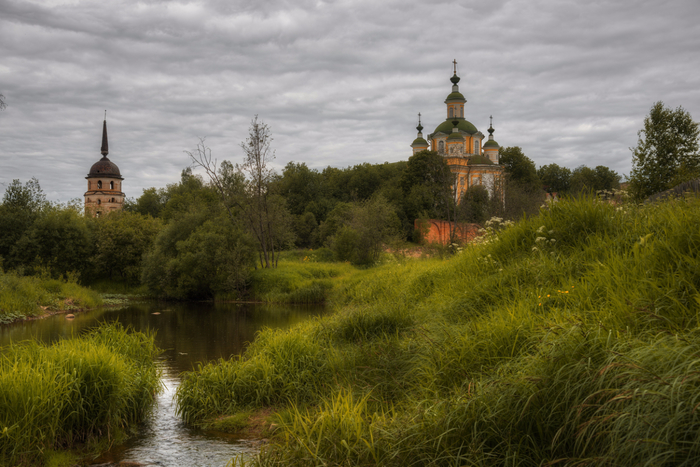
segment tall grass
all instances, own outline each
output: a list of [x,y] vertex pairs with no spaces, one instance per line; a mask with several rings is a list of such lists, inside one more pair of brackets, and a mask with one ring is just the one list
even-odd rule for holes
[[341,277],[353,274],[357,270],[348,264],[336,263],[305,262],[303,260],[280,261],[278,267],[273,269],[259,269],[253,272],[251,279],[250,295],[252,299],[266,302],[285,303],[301,303],[305,304],[318,303],[324,303],[330,298],[332,289]]
[[160,388],[159,374],[152,359],[160,352],[155,346],[153,336],[129,331],[118,324],[105,324],[78,338],[62,340],[48,346],[30,341],[3,348],[0,357],[0,465],[35,465],[41,462],[44,453],[59,448],[69,448],[96,438],[111,438],[143,418]]
[[53,279],[48,277],[30,276],[21,276],[17,274],[0,270],[0,323],[5,323],[24,318],[39,315],[48,310],[68,310],[82,308],[88,308],[102,305],[102,300],[98,293],[77,284],[75,280]]
[[[237,461],[260,466],[282,465],[511,466],[610,465],[671,466],[700,464],[700,312],[700,200],[675,200],[647,206],[615,206],[589,199],[559,202],[532,218],[526,219],[447,261],[434,260],[406,262],[366,270],[344,277],[333,293],[335,313],[283,333],[289,349],[278,346],[265,333],[254,343],[254,351],[238,360],[224,361],[188,375],[177,396],[181,411],[191,423],[219,413],[233,413],[243,407],[281,406],[275,442],[251,461]],[[290,350],[302,346],[315,349],[312,366],[298,367],[299,352]],[[290,383],[273,398],[253,397],[278,380]],[[289,361],[289,366],[264,367],[261,355],[278,349],[277,362]],[[241,387],[237,392],[213,391],[213,387]],[[191,410],[206,399],[208,410]]]

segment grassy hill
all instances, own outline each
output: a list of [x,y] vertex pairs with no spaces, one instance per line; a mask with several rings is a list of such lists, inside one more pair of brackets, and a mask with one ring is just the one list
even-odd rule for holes
[[272,407],[276,429],[271,445],[247,463],[254,465],[522,466],[547,465],[696,465],[700,460],[700,330],[698,322],[700,307],[700,201],[689,199],[642,206],[616,206],[592,200],[557,203],[539,215],[492,234],[484,244],[469,246],[452,259],[406,261],[343,275],[328,289],[335,309],[332,314],[285,331],[264,330],[241,359],[223,360],[187,374],[177,394],[179,412],[189,423],[201,423],[218,416]]

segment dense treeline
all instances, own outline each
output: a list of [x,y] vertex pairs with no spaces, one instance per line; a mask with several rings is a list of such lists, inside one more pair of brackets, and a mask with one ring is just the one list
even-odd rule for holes
[[[249,170],[226,161],[210,172],[207,179],[185,168],[179,181],[162,188],[147,188],[139,198],[128,200],[123,211],[96,218],[83,215],[81,203],[59,205],[47,201],[37,180],[11,182],[0,204],[0,267],[27,275],[41,274],[76,279],[85,285],[102,281],[119,282],[133,286],[144,285],[153,296],[181,299],[242,296],[248,288],[251,271],[257,267],[274,267],[280,251],[296,248],[330,248],[334,259],[364,266],[376,262],[386,247],[408,241],[420,242],[420,234],[414,231],[414,219],[430,218],[464,222],[482,223],[492,216],[515,219],[536,213],[544,198],[543,183],[548,190],[555,186],[562,194],[619,187],[619,176],[605,167],[580,167],[572,172],[550,165],[538,169],[519,147],[501,149],[501,161],[505,168],[505,202],[479,185],[466,191],[458,204],[453,195],[454,178],[442,157],[428,150],[414,155],[407,161],[340,168],[311,169],[304,163],[289,162],[279,175],[265,166],[266,179],[255,180],[260,167]],[[554,173],[567,183],[560,188],[551,182]]]

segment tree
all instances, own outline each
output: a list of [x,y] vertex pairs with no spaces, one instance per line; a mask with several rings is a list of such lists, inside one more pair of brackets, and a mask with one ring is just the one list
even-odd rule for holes
[[92,258],[94,272],[93,277],[105,277],[111,279],[120,279],[131,284],[137,284],[140,278],[143,256],[151,247],[156,236],[162,228],[161,221],[148,215],[122,211],[114,211],[105,216],[101,216],[94,219],[95,254]]
[[700,134],[698,123],[694,122],[690,114],[681,107],[673,110],[664,106],[663,102],[659,101],[652,106],[649,114],[644,120],[644,127],[638,133],[638,145],[634,148],[630,148],[633,154],[630,178],[630,192],[638,200],[671,188],[675,185],[700,176],[700,159],[698,138]]
[[378,260],[383,250],[385,244],[396,238],[400,229],[400,224],[394,206],[381,196],[378,195],[369,200],[351,205],[348,213],[349,217],[345,225],[341,226],[330,242],[336,260],[343,261],[350,261],[355,264],[371,264]]
[[13,180],[5,191],[0,208],[0,256],[3,260],[4,266],[12,268],[19,266],[35,258],[25,258],[17,256],[16,244],[27,233],[34,223],[49,206],[37,179],[33,178],[23,185],[18,179]]
[[453,210],[455,204],[453,186],[455,178],[446,162],[444,157],[434,151],[419,151],[410,157],[406,165],[399,184],[403,192],[403,208],[408,224],[403,227],[412,233],[414,220],[420,218],[450,219],[454,220]]
[[537,174],[545,191],[549,193],[555,193],[562,194],[568,192],[570,188],[571,176],[571,170],[565,167],[561,167],[554,163],[540,167],[537,171]]
[[238,177],[233,174],[233,166],[225,161],[219,170],[216,159],[212,159],[210,148],[206,147],[202,138],[194,151],[186,151],[195,166],[203,168],[217,192],[232,222],[236,223],[236,216],[233,211],[234,207],[245,220],[249,229],[257,241],[259,248],[261,266],[265,268],[276,267],[278,252],[281,246],[290,243],[290,236],[292,219],[289,215],[283,200],[278,196],[273,196],[272,186],[277,177],[275,171],[268,165],[275,157],[274,152],[271,148],[272,136],[268,125],[258,121],[257,114],[251,122],[248,138],[241,144],[244,154],[243,163],[235,166]]
[[534,162],[525,155],[520,147],[513,147],[501,148],[499,151],[499,158],[500,164],[504,166],[504,170],[507,181],[512,184],[516,184],[529,191],[540,191],[541,185]]

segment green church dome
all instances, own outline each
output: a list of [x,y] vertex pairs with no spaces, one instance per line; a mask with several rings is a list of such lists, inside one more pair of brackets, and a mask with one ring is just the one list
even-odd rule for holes
[[490,140],[483,144],[483,148],[489,148],[491,147],[498,148],[500,147],[498,143],[494,140]]
[[455,140],[464,141],[464,137],[458,132],[453,132],[448,136],[447,141],[453,141]]
[[[470,134],[474,134],[478,132],[475,126],[470,122],[462,118],[457,119],[459,122],[457,128],[460,130]],[[435,129],[434,133],[440,133],[450,134],[452,133],[453,123],[454,117],[446,120]]]
[[445,103],[451,102],[454,101],[462,102],[466,102],[466,100],[464,96],[459,92],[451,92],[447,97],[445,101]]
[[423,138],[416,138],[411,145],[411,147],[425,147],[427,148],[429,146],[427,141]]

